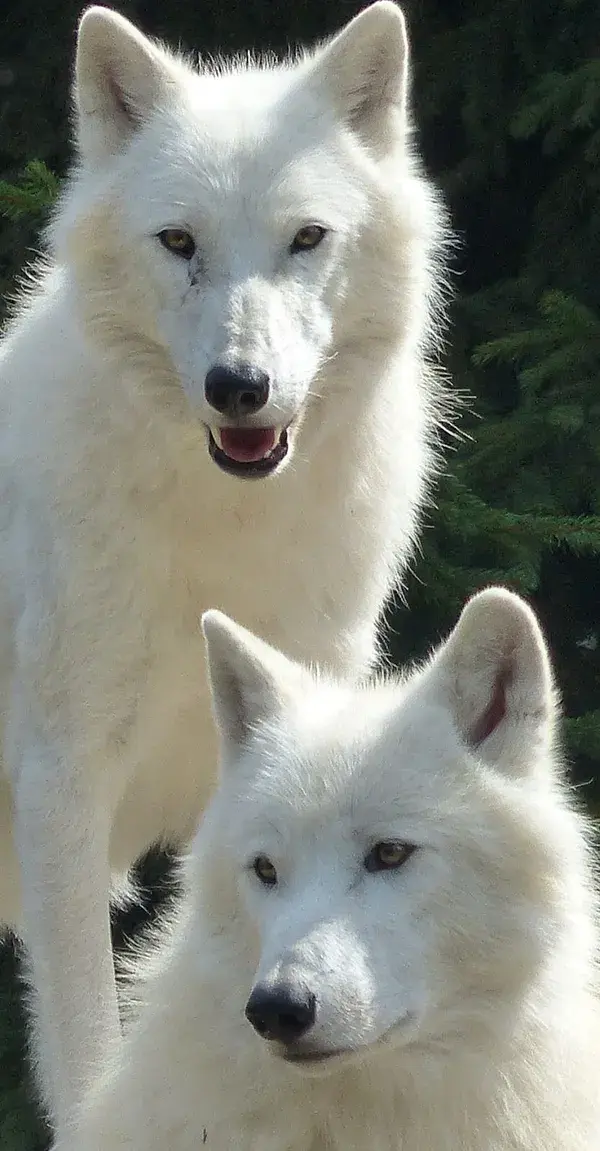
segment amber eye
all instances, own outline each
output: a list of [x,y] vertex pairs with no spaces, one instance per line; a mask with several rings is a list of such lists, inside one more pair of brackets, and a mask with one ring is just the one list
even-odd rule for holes
[[315,224],[310,224],[300,229],[296,234],[290,246],[290,250],[291,254],[312,250],[318,246],[324,238],[326,234],[326,229],[319,225]]
[[381,841],[374,846],[365,858],[364,863],[366,870],[372,872],[399,869],[416,849],[414,845],[396,841]]
[[158,238],[163,246],[169,251],[187,260],[191,259],[195,252],[196,246],[192,237],[186,230],[175,228],[167,228],[158,233]]
[[254,872],[260,881],[266,886],[273,886],[277,884],[277,870],[267,856],[259,855],[253,860],[253,868]]

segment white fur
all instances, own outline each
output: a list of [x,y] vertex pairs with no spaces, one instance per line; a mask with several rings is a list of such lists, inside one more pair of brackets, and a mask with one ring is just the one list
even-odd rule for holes
[[[91,1095],[77,1129],[59,1151],[195,1151],[204,1145],[215,1151],[593,1151],[600,1147],[599,1036],[596,990],[596,910],[585,820],[572,808],[554,745],[556,710],[547,651],[537,621],[523,601],[501,589],[488,589],[469,602],[452,636],[427,665],[400,682],[353,688],[306,671],[214,611],[204,617],[216,713],[222,736],[222,778],[189,857],[187,902],[148,988],[146,1005],[112,1071]],[[305,1036],[288,1046],[258,1037],[243,1015],[252,989],[283,986],[316,995],[316,1020]],[[364,862],[375,843],[388,840],[417,846],[398,871],[368,872]],[[277,868],[278,885],[262,887],[251,865],[264,854]],[[318,1062],[286,1062],[290,1055],[330,1056]]]
[[[75,87],[78,162],[50,230],[52,261],[25,296],[0,348],[1,670],[4,765],[0,781],[0,917],[21,930],[30,950],[38,1020],[36,1050],[47,1101],[60,1128],[120,1030],[107,921],[110,872],[122,871],[159,836],[185,844],[195,827],[213,781],[215,752],[198,625],[202,610],[214,603],[299,658],[314,657],[351,675],[363,673],[374,658],[376,623],[385,599],[410,554],[431,468],[441,392],[425,360],[438,324],[440,212],[410,152],[406,117],[407,49],[402,14],[389,2],[368,9],[329,45],[286,65],[236,63],[201,72],[151,42],[117,14],[93,7],[80,25]],[[247,483],[223,474],[208,455],[206,425],[218,419],[203,397],[206,369],[238,356],[271,373],[272,397],[256,424],[290,425],[290,455],[273,478]],[[167,226],[193,231],[200,253],[189,263],[166,251],[155,236]],[[319,249],[291,257],[288,248],[298,227],[317,221],[330,230]]]

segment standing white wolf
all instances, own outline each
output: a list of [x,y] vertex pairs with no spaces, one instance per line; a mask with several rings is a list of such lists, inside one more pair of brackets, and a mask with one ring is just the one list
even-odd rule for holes
[[402,15],[385,1],[365,11],[328,45],[285,65],[237,63],[202,72],[154,44],[117,14],[92,7],[80,25],[75,85],[78,162],[50,230],[52,262],[27,295],[4,341],[0,354],[1,620],[4,761],[0,816],[0,916],[24,933],[37,994],[37,1056],[52,1116],[65,1123],[119,1028],[109,936],[108,896],[111,870],[122,870],[160,836],[184,844],[196,825],[214,777],[214,748],[198,624],[202,610],[214,603],[289,651],[359,675],[371,664],[381,606],[410,553],[432,463],[440,391],[425,362],[438,316],[440,211],[411,153],[407,120],[407,46]]
[[213,611],[205,617],[215,708],[222,739],[222,780],[198,834],[188,872],[189,891],[172,939],[147,990],[148,1001],[114,1068],[93,1091],[78,1128],[60,1151],[254,1151],[597,1151],[600,1146],[599,1015],[596,994],[596,911],[585,823],[570,804],[553,744],[556,707],[544,639],[530,609],[512,593],[490,588],[469,602],[454,632],[426,666],[400,682],[358,688],[316,677]]

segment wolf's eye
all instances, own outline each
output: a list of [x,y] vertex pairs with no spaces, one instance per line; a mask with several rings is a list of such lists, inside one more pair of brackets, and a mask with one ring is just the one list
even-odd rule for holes
[[269,858],[263,855],[258,855],[253,862],[253,868],[254,872],[260,881],[266,886],[275,886],[277,883],[277,872],[275,867],[269,859]]
[[319,225],[315,224],[303,226],[296,234],[290,246],[291,255],[304,251],[309,251],[317,247],[325,237],[326,233],[326,229]]
[[365,858],[364,865],[367,871],[374,872],[397,869],[401,867],[415,850],[415,845],[396,841],[381,841],[374,846]]
[[191,259],[195,252],[196,248],[195,242],[190,234],[186,230],[175,228],[167,228],[158,233],[158,238],[163,246],[169,251],[187,260]]

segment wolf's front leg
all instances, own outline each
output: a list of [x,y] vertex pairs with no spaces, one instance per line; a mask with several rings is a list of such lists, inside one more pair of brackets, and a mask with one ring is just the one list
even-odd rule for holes
[[108,1048],[119,1041],[120,1032],[109,923],[109,805],[95,778],[88,778],[81,769],[26,731],[15,766],[15,831],[22,876],[22,930],[29,956],[34,1032],[33,1052],[41,1089],[51,1120],[59,1134],[67,1129],[69,1120],[106,1058]]

